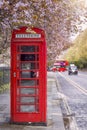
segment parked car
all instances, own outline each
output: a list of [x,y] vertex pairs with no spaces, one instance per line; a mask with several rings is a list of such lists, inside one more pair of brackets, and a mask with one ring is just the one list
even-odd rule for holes
[[76,74],[77,75],[78,74],[78,70],[77,66],[73,65],[74,66],[69,66],[68,70],[68,74],[71,75],[72,74]]

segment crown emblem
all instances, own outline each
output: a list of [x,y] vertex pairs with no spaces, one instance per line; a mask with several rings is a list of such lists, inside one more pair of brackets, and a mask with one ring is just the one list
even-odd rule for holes
[[26,32],[33,34],[36,34],[36,32],[29,27],[26,29]]

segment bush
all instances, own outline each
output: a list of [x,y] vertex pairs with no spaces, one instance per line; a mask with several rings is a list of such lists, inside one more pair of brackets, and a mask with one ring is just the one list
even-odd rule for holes
[[8,84],[1,85],[0,88],[0,93],[2,93],[7,90],[9,90],[10,86],[9,82]]

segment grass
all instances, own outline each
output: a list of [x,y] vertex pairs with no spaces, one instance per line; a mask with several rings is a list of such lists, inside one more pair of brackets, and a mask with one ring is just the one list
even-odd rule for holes
[[1,85],[0,86],[0,93],[2,93],[7,90],[9,90],[10,86],[10,83],[5,84]]

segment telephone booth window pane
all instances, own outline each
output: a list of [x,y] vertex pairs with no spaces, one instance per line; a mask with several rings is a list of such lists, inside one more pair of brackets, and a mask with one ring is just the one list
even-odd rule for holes
[[23,79],[18,82],[19,86],[35,86],[39,85],[39,80],[35,80],[27,79]]
[[21,54],[21,61],[35,61],[35,54]]
[[38,89],[34,88],[20,88],[20,94],[27,94],[25,95],[31,94],[36,95],[34,94],[38,95]]
[[35,112],[35,105],[22,105],[20,106],[21,112]]
[[18,46],[17,49],[18,52],[39,52],[39,46],[33,45],[28,46],[30,45],[26,46]]
[[30,62],[32,63],[21,63],[21,69],[24,70],[37,69],[39,69],[39,63],[34,63]]
[[33,71],[24,71],[20,72],[20,77],[23,78],[38,78],[39,76],[39,72],[35,71],[37,72]]
[[35,52],[35,46],[21,46],[21,52]]
[[39,61],[39,55],[37,54],[21,54],[21,61]]
[[21,52],[39,52],[39,46],[31,45],[33,46],[19,46],[19,49],[17,49]]
[[23,103],[36,103],[36,101],[34,97],[21,97],[20,102]]
[[20,77],[23,78],[30,78],[31,74],[30,76],[30,72],[26,71],[22,71],[21,73],[20,71]]
[[21,69],[24,70],[30,70],[31,68],[31,63],[21,63]]

